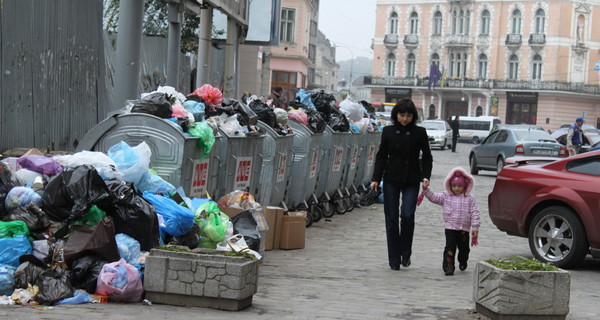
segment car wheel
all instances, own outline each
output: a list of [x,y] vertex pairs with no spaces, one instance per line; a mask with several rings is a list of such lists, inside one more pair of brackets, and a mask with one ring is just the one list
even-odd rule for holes
[[498,176],[505,165],[505,163],[503,159],[503,158],[500,157],[499,159],[498,157],[496,169],[497,173]]
[[441,145],[441,150],[445,150],[447,142],[448,141],[444,140],[442,146]]
[[528,236],[530,249],[535,258],[543,262],[551,263],[561,268],[571,268],[580,264],[583,260],[588,252],[589,246],[583,226],[577,215],[571,210],[567,208],[559,206],[553,206],[544,209],[535,216],[529,228]]
[[473,143],[475,144],[479,144],[481,141],[482,140],[478,137],[474,137],[472,140]]
[[469,158],[470,169],[470,173],[474,175],[478,175],[478,172],[479,170],[477,166],[477,162],[474,154],[470,154],[472,155]]

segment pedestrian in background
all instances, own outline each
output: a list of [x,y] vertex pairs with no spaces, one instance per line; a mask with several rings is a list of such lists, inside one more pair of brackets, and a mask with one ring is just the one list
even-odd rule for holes
[[[371,189],[377,190],[382,179],[385,185],[383,189],[385,222],[389,265],[392,270],[399,270],[401,265],[407,268],[411,263],[411,258],[414,229],[414,217],[417,204],[417,199],[421,182],[428,182],[431,175],[433,158],[429,147],[428,136],[425,129],[416,125],[418,114],[414,103],[410,100],[406,99],[398,102],[391,111],[392,124],[383,128],[381,138],[381,142],[377,154],[373,173],[370,185]],[[402,202],[400,207],[400,199],[402,195]],[[422,159],[418,158],[422,152]]]
[[575,122],[569,128],[567,136],[567,148],[570,156],[574,156],[579,152],[580,148],[584,141],[582,126],[585,120],[581,117],[578,117]]
[[456,115],[453,120],[450,120],[449,123],[452,130],[452,152],[456,152],[456,145],[458,140],[459,134],[459,130],[460,124],[459,119],[459,115]]
[[462,272],[467,268],[467,264],[470,250],[469,245],[469,233],[472,232],[472,240],[471,245],[477,245],[478,233],[480,225],[480,213],[476,204],[475,198],[471,193],[474,187],[474,179],[462,168],[458,167],[451,170],[444,182],[445,192],[436,193],[429,189],[429,182],[424,183],[423,186],[425,197],[434,203],[442,206],[442,211],[445,227],[445,234],[446,242],[443,255],[442,269],[446,275],[453,275],[455,270],[455,256],[458,248],[458,256],[459,268]]
[[273,88],[271,93],[267,98],[267,100],[271,100],[272,101],[270,105],[274,108],[285,108],[285,107],[282,100],[283,88],[280,86],[278,86]]

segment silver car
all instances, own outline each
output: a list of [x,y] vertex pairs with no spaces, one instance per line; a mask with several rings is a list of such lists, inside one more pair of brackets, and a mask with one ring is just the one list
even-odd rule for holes
[[418,125],[425,128],[430,142],[430,147],[438,147],[443,151],[446,147],[450,148],[452,141],[452,133],[451,129],[449,125],[446,121],[440,120],[424,120]]
[[568,155],[566,148],[558,143],[550,134],[542,130],[511,128],[507,128],[494,131],[480,144],[472,148],[469,157],[470,170],[472,174],[477,175],[480,170],[487,170],[500,172],[504,166],[506,158],[516,156],[565,157]]

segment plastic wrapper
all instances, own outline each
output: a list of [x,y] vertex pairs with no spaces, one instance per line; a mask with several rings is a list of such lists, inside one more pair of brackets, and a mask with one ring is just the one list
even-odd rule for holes
[[39,155],[31,154],[33,155],[24,156],[17,159],[17,164],[21,167],[38,173],[43,174],[50,176],[60,174],[63,170],[62,166],[58,163],[52,158]]
[[64,170],[72,170],[80,166],[86,165],[95,168],[102,178],[106,180],[113,179],[121,179],[123,175],[118,169],[119,169],[116,163],[107,155],[105,153],[92,151],[83,151],[70,155],[58,156],[54,159],[63,166]]
[[121,260],[111,263],[105,264],[102,269],[98,278],[96,293],[102,295],[108,296],[110,300],[125,302],[138,302],[142,300],[143,292],[142,284],[138,270],[130,264],[127,264],[124,259],[119,259]]

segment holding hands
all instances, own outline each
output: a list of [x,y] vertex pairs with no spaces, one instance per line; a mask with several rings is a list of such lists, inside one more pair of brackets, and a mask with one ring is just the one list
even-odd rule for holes
[[478,244],[478,231],[473,231],[472,233],[471,242],[471,246],[477,246]]

